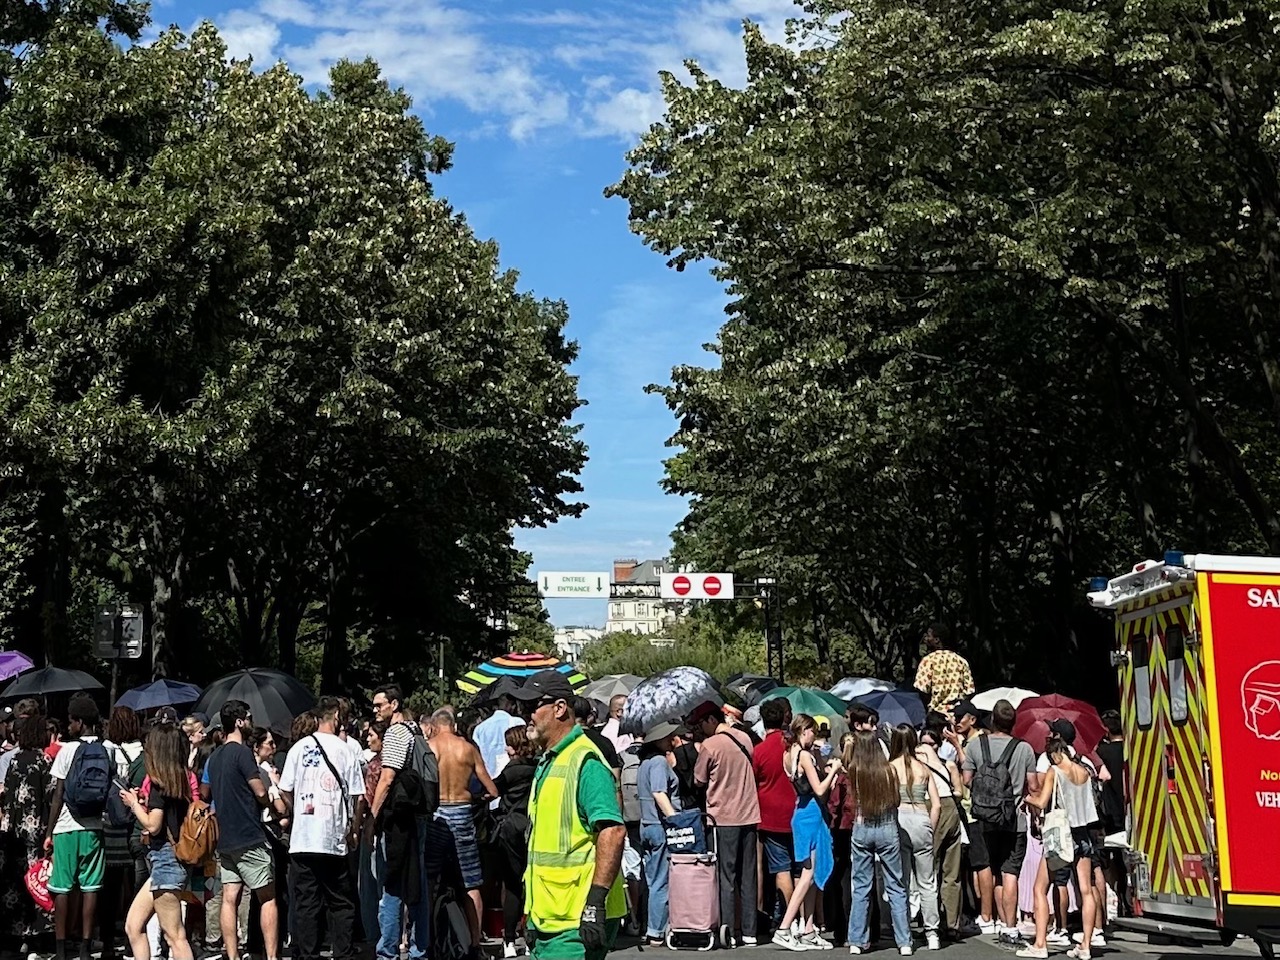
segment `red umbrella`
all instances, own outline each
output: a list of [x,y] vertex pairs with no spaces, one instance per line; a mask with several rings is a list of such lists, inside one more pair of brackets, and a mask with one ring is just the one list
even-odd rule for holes
[[1017,708],[1014,735],[1027,741],[1038,753],[1043,752],[1046,739],[1049,733],[1048,725],[1052,720],[1063,719],[1070,720],[1075,727],[1077,735],[1074,746],[1078,753],[1092,754],[1100,741],[1107,735],[1096,707],[1082,701],[1054,694],[1025,699]]

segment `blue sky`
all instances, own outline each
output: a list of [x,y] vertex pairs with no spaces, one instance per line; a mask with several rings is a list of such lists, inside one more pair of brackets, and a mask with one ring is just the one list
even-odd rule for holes
[[[662,557],[685,505],[658,487],[674,421],[661,399],[643,394],[645,384],[666,381],[672,366],[714,362],[701,346],[713,339],[723,319],[724,294],[703,270],[677,274],[627,230],[625,203],[601,196],[623,171],[625,151],[662,111],[656,73],[664,69],[680,73],[688,57],[728,83],[744,78],[740,22],[749,17],[775,36],[796,8],[789,0],[247,0],[161,0],[152,7],[155,24],[189,30],[205,18],[217,24],[232,54],[264,67],[282,59],[311,83],[322,83],[328,66],[342,57],[377,59],[390,81],[409,91],[430,132],[456,141],[455,167],[437,181],[438,191],[462,211],[480,236],[497,239],[505,265],[519,270],[526,290],[569,302],[569,335],[580,344],[580,394],[589,404],[579,413],[591,459],[582,477],[588,509],[582,518],[519,534],[518,543],[534,555],[533,570],[609,570],[614,557]],[[557,625],[604,623],[604,602],[556,600],[549,607]]]

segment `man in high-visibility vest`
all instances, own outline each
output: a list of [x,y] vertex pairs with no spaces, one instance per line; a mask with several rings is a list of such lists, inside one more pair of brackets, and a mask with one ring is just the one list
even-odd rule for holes
[[616,938],[626,907],[620,869],[626,831],[618,798],[617,783],[599,750],[576,723],[573,707],[574,691],[563,674],[550,669],[529,677],[512,695],[523,704],[529,738],[546,750],[537,767],[529,809],[530,828],[525,903],[534,960],[603,960]]

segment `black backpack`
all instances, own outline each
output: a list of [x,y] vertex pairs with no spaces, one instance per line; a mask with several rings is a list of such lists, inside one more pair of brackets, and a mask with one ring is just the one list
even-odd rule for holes
[[1013,753],[1020,741],[1011,737],[999,758],[993,761],[988,736],[984,735],[979,738],[980,761],[976,766],[970,786],[971,810],[974,819],[1001,830],[1014,829],[1016,822],[1016,804],[1009,762]]
[[413,770],[421,779],[425,798],[425,809],[418,812],[423,816],[433,817],[439,806],[439,777],[438,760],[417,723],[406,724],[411,728],[413,739],[409,757],[408,768]]
[[63,802],[71,814],[77,818],[90,818],[99,817],[104,813],[113,776],[114,768],[104,746],[99,741],[82,741],[76,749],[64,787]]

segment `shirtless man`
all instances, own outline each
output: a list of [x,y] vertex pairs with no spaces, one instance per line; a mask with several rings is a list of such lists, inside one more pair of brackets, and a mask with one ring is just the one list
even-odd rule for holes
[[480,918],[484,909],[480,891],[483,881],[480,856],[472,811],[473,798],[470,788],[473,773],[486,793],[485,801],[498,797],[498,791],[486,768],[478,747],[470,741],[458,735],[454,713],[442,708],[431,716],[433,732],[428,742],[438,761],[440,785],[440,805],[434,817],[447,825],[454,837],[463,880],[469,896],[468,916],[473,943],[480,944]]

